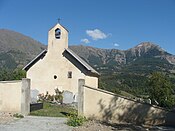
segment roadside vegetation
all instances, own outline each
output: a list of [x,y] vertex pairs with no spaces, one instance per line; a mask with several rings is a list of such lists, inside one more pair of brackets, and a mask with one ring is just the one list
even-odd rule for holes
[[82,116],[77,116],[79,115],[75,112],[72,112],[72,113],[68,115],[67,125],[75,127],[78,126],[82,126],[86,121],[87,123],[87,121],[86,117]]

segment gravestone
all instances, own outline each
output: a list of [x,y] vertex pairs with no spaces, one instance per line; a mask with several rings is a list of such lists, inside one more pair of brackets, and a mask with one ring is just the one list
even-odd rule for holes
[[76,109],[78,110],[78,93],[75,93],[73,97],[73,101],[72,106]]
[[39,91],[35,89],[33,90],[31,90],[31,103],[37,103]]
[[72,103],[74,101],[73,97],[73,93],[69,91],[64,91],[63,94],[63,103],[68,104]]
[[74,101],[72,102],[78,102],[78,93],[74,93],[76,94],[73,96]]

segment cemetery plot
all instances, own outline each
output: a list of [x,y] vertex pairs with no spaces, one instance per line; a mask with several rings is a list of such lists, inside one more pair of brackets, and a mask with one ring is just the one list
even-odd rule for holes
[[30,115],[38,116],[42,116],[55,117],[66,117],[68,115],[76,112],[77,114],[77,110],[74,109],[74,108],[67,104],[59,104],[61,105],[57,104],[54,104],[46,102],[44,102],[43,105],[43,109],[42,109],[35,111],[30,112]]

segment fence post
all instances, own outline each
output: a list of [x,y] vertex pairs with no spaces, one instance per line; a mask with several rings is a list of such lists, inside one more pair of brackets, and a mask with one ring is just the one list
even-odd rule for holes
[[84,88],[85,80],[83,79],[79,79],[78,82],[78,115],[83,115],[84,113]]
[[22,80],[21,95],[21,114],[26,115],[28,115],[30,112],[30,79],[24,78]]

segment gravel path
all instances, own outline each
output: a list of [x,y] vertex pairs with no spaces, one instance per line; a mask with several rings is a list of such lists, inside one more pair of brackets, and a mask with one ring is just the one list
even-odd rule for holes
[[175,131],[175,128],[165,127],[156,127],[156,126],[148,128],[141,126],[134,125],[130,124],[116,124],[112,125],[103,123],[103,124],[99,122],[95,121],[90,121],[86,123],[82,126],[78,127],[73,127],[75,128],[66,125],[66,118],[56,117],[44,117],[38,116],[40,117],[34,116],[25,116],[27,117],[20,119],[14,118],[13,119],[12,114],[5,113],[1,113],[0,116],[0,131],[73,131],[71,130],[76,131]]
[[129,124],[107,124],[103,123],[103,124],[99,122],[95,121],[90,121],[86,123],[82,126],[73,128],[73,131],[175,131],[175,128],[167,127],[161,127],[159,126],[160,127],[155,126],[151,127],[146,127],[137,125]]
[[29,116],[24,117],[26,118],[18,119],[12,119],[14,120],[10,122],[2,123],[0,125],[0,131],[70,131],[73,129],[65,124],[66,120],[66,118],[62,118],[46,117]]

